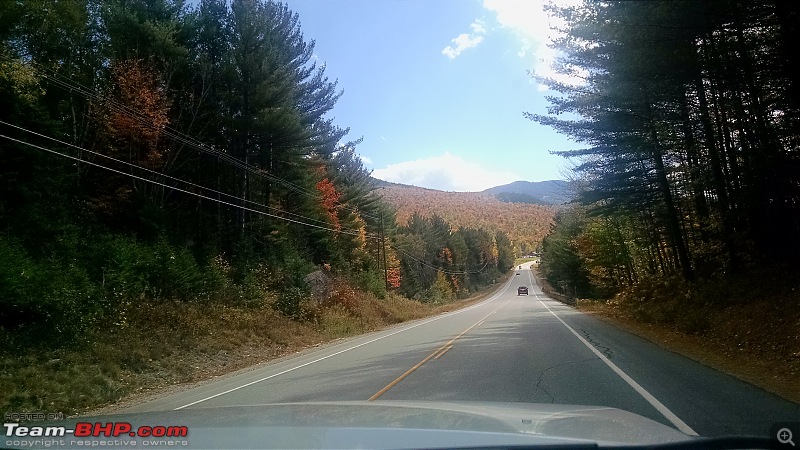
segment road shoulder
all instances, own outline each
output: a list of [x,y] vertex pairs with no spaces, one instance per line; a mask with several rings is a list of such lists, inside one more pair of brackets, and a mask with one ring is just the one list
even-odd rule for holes
[[662,347],[732,376],[738,379],[778,395],[786,399],[800,404],[800,385],[797,381],[797,377],[788,367],[777,364],[771,360],[759,359],[745,351],[734,353],[727,351],[705,336],[694,335],[670,329],[664,326],[641,323],[617,314],[600,304],[579,302],[576,309],[623,330],[647,340]]
[[155,386],[146,390],[129,394],[117,402],[81,412],[79,416],[92,416],[114,414],[154,400],[214,383],[271,365],[283,362],[334,346],[344,344],[357,339],[363,339],[375,334],[389,332],[395,329],[412,326],[416,322],[428,320],[433,317],[462,309],[488,299],[504,287],[509,279],[514,273],[513,269],[503,276],[495,283],[480,290],[470,297],[436,306],[430,309],[428,314],[414,319],[391,324],[354,335],[317,341],[312,343],[290,343],[280,352],[258,352],[258,349],[246,349],[248,354],[239,361],[230,361],[240,355],[237,350],[231,350],[228,360],[220,361],[214,359],[207,361],[201,376],[189,382]]

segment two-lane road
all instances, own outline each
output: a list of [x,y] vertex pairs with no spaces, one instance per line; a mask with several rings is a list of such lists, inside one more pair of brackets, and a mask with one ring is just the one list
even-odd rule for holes
[[[383,400],[431,400],[520,402],[612,406],[648,417],[691,434],[714,436],[737,434],[768,436],[770,425],[779,421],[800,421],[800,406],[671,352],[547,298],[535,283],[531,271],[524,267],[487,300],[464,309],[339,342],[291,357],[126,410],[126,412],[236,405],[314,401]],[[517,296],[517,286],[528,285],[530,296]]]

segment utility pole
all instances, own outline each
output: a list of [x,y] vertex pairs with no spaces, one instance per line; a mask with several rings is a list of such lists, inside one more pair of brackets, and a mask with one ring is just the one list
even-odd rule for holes
[[386,289],[388,293],[390,288],[388,280],[388,271],[386,255],[386,251],[384,231],[383,215],[382,210],[380,214],[381,234],[381,241],[383,256],[383,262],[385,283]]

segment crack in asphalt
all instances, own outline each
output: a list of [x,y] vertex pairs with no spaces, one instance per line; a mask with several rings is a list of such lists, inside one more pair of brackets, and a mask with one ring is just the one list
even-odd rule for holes
[[610,348],[599,344],[597,341],[593,340],[592,336],[584,329],[580,329],[580,331],[583,335],[586,340],[593,346],[599,350],[609,359],[613,359],[613,354]]
[[547,395],[550,399],[550,403],[554,403],[555,400],[552,394],[543,387],[541,385],[544,375],[549,371],[553,369],[572,364],[576,364],[590,361],[598,359],[596,357],[592,357],[579,360],[565,362],[553,365],[548,367],[541,371],[535,386]]

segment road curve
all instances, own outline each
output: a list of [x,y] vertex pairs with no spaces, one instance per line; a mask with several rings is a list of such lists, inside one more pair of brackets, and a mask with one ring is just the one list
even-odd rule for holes
[[[260,366],[251,370],[121,411],[134,412],[204,407],[311,401],[396,400],[493,401],[610,406],[639,414],[692,434],[705,436],[748,435],[768,437],[770,426],[777,422],[800,421],[800,406],[658,346],[546,297],[536,284],[527,264],[485,301],[460,310],[348,339]],[[517,296],[517,286],[529,286],[530,295]]]

